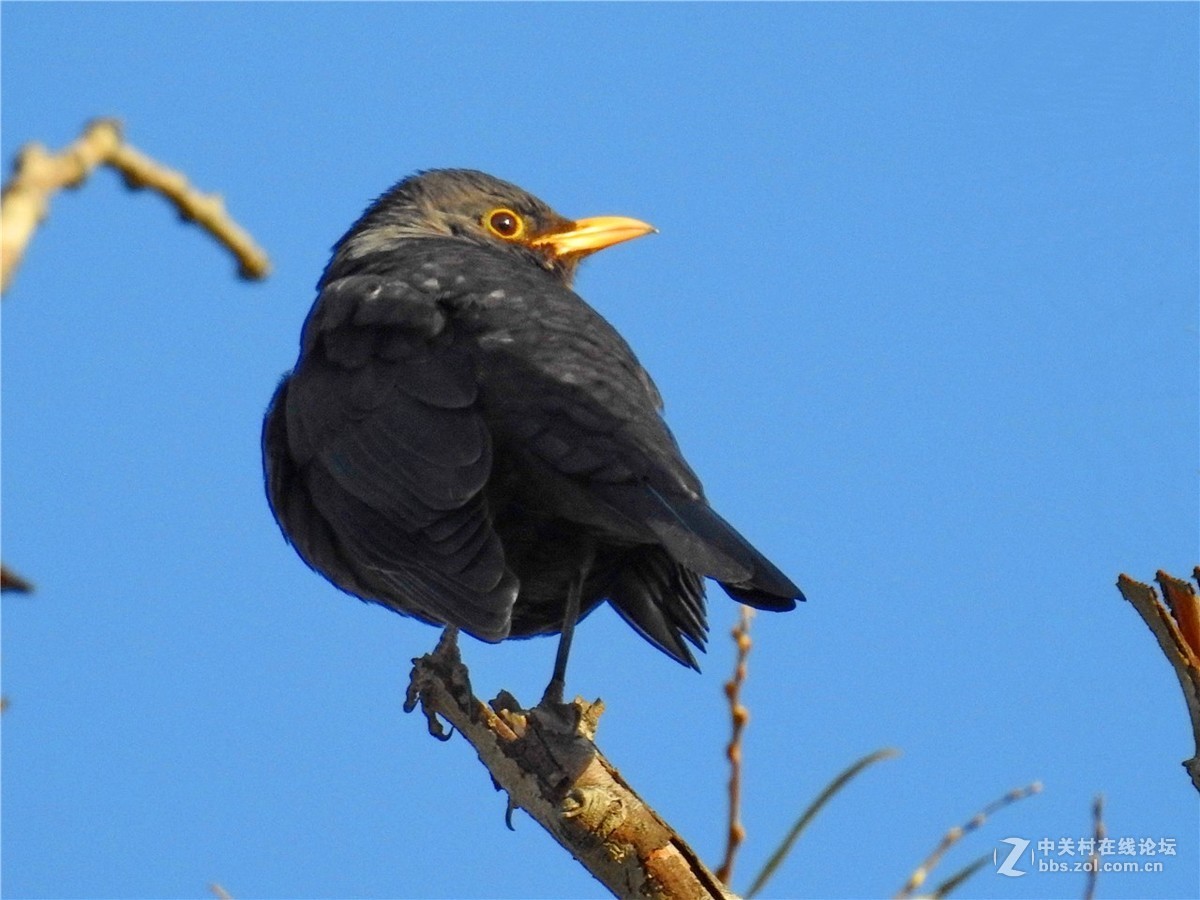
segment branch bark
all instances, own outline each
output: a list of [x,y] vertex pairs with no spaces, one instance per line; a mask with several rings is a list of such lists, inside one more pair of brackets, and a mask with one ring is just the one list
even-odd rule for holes
[[[1180,683],[1191,721],[1196,748],[1195,756],[1183,762],[1194,786],[1200,792],[1200,601],[1192,584],[1159,571],[1156,577],[1168,604],[1163,604],[1152,587],[1121,574],[1116,585],[1124,598],[1130,602],[1154,635]],[[1193,577],[1200,583],[1200,567],[1193,570]]]
[[593,742],[603,705],[576,699],[573,703],[524,709],[505,691],[487,705],[472,694],[467,668],[462,664],[452,630],[447,630],[434,653],[415,659],[405,709],[411,711],[420,705],[434,737],[449,739],[440,721],[449,722],[475,749],[497,786],[508,793],[510,810],[522,808],[617,897],[694,898],[733,898],[681,837],[633,791]]

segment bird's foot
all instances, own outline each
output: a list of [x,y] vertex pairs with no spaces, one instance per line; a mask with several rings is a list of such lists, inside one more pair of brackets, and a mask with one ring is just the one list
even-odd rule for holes
[[565,686],[563,680],[556,677],[551,680],[547,686],[537,707],[554,707],[564,705],[564,692]]
[[533,716],[541,715],[541,719],[555,731],[573,733],[590,740],[594,738],[599,718],[604,709],[604,701],[597,699],[591,703],[578,696],[572,702],[564,702],[562,698],[562,686],[551,683],[542,699],[530,712]]
[[413,712],[419,704],[427,720],[429,733],[439,740],[446,741],[453,735],[453,727],[447,732],[432,705],[426,702],[422,692],[432,677],[444,685],[456,702],[462,703],[464,697],[469,699],[472,695],[466,667],[462,663],[456,643],[457,628],[447,626],[433,652],[412,661],[414,665],[407,690],[403,708],[405,712]]

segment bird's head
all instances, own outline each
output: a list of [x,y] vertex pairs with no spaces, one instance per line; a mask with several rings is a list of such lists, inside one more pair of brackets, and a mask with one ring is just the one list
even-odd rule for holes
[[351,260],[391,249],[408,240],[433,237],[451,237],[511,252],[556,274],[569,284],[580,260],[593,252],[656,231],[650,224],[631,218],[608,216],[572,220],[559,215],[545,203],[515,185],[474,170],[446,169],[421,172],[400,182],[374,202],[335,247],[335,259]]

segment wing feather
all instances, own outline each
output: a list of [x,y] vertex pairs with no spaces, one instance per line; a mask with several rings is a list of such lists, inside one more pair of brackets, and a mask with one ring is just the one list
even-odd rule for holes
[[[324,289],[306,324],[304,353],[268,415],[265,458],[283,461],[267,469],[274,511],[304,558],[347,591],[431,621],[454,624],[485,640],[507,637],[519,582],[508,568],[500,540],[492,527],[485,488],[493,466],[491,435],[477,404],[477,389],[469,355],[455,345],[439,306],[408,284],[376,276],[355,276],[337,280]],[[278,471],[290,466],[287,490]]]

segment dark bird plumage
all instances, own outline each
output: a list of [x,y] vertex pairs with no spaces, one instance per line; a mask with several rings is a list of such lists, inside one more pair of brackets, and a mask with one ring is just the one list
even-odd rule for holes
[[351,594],[434,624],[452,625],[485,641],[561,632],[573,589],[581,618],[606,599],[636,631],[680,663],[697,666],[686,642],[703,649],[707,628],[702,577],[714,578],[733,598],[762,609],[789,610],[803,597],[797,587],[711,508],[662,417],[660,394],[620,334],[570,289],[581,256],[652,230],[636,220],[608,218],[572,222],[515,186],[473,170],[435,170],[404,180],[374,202],[335,247],[303,329],[299,359],[272,399],[264,424],[263,451],[268,500],[284,534],[308,565]]

